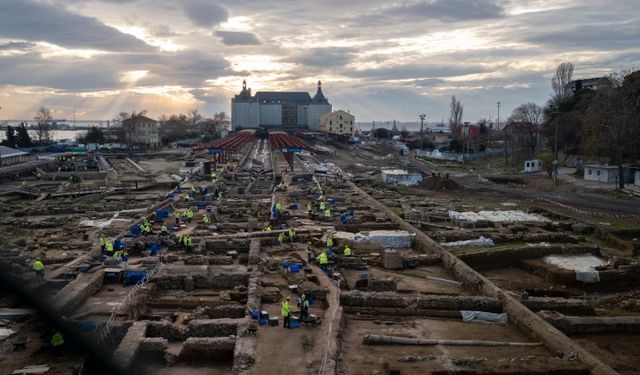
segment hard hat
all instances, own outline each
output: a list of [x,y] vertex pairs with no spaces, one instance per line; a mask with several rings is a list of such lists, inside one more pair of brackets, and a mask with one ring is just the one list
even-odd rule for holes
[[288,296],[287,295],[286,300],[290,300],[291,298],[292,297]]
[[308,241],[310,242],[306,243],[310,245],[311,243],[311,241]]

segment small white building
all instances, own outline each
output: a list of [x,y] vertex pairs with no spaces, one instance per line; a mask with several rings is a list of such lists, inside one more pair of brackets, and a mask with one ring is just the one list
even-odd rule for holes
[[540,172],[542,169],[542,161],[540,160],[534,159],[536,160],[528,160],[524,162],[524,172],[527,173],[531,173]]
[[383,169],[381,172],[382,181],[388,184],[397,185],[402,185],[407,186],[419,184],[424,179],[420,173],[410,173],[406,170],[398,169]]
[[592,164],[584,166],[584,180],[589,181],[594,181],[606,183],[616,183],[618,180],[618,166],[613,165],[601,164]]
[[349,113],[343,110],[338,110],[336,111],[324,114],[320,119],[320,131],[333,134],[346,135],[355,135],[355,117]]

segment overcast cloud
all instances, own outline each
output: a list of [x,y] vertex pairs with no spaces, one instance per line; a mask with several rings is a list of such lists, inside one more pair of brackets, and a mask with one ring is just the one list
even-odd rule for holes
[[640,64],[640,18],[635,0],[528,0],[353,0],[304,1],[298,0],[0,0],[0,94],[3,98],[0,119],[32,118],[39,105],[51,106],[56,117],[71,117],[74,108],[81,119],[109,119],[121,111],[146,108],[152,117],[197,108],[206,115],[230,109],[230,98],[240,90],[243,78],[253,90],[304,90],[314,93],[317,80],[323,80],[323,89],[336,109],[349,109],[358,121],[384,120],[417,121],[417,114],[426,112],[428,121],[439,121],[447,112],[451,94],[462,100],[466,122],[496,116],[496,101],[501,101],[501,118],[524,101],[543,104],[550,96],[550,80],[557,65],[564,61],[574,62],[576,78],[604,75],[611,71],[628,69]]

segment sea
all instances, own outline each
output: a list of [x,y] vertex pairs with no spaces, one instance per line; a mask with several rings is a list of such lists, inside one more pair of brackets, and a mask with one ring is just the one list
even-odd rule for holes
[[[95,126],[97,127],[106,128],[110,125],[110,121],[105,120],[85,121],[76,121],[75,123],[64,120],[57,120],[56,123],[58,127],[63,127],[63,129],[52,131],[52,140],[57,141],[70,140],[75,141],[77,136],[85,134],[88,128]],[[5,139],[6,135],[6,126],[9,125],[15,127],[19,126],[23,122],[29,125],[33,124],[33,120],[0,120],[0,141]],[[29,130],[30,135],[32,140],[36,140],[37,138],[33,130]]]

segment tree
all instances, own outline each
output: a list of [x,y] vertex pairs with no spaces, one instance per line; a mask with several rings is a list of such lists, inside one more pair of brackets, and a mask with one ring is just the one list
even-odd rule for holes
[[374,130],[374,137],[381,139],[388,139],[392,138],[392,134],[391,131],[385,128],[378,128]]
[[585,145],[590,154],[603,156],[608,158],[610,163],[618,166],[618,189],[624,188],[623,171],[623,163],[627,161],[635,161],[640,155],[640,70],[630,73],[622,73],[623,78],[619,79],[619,75],[612,75],[607,85],[599,85],[592,102],[586,113],[584,133],[585,139]]
[[458,135],[461,124],[462,126],[463,112],[463,107],[460,101],[456,99],[455,95],[451,98],[450,106],[449,129],[453,135]]
[[542,167],[544,171],[548,174],[549,178],[553,178],[554,166],[553,162],[555,159],[554,155],[552,152],[546,151],[544,152],[543,152],[538,155],[538,159],[542,162]]
[[202,116],[199,114],[198,109],[193,109],[188,112],[187,117],[188,115],[188,120],[192,128],[192,129],[196,129],[198,124],[202,119]]
[[230,125],[230,121],[226,113],[227,112],[222,111],[214,114],[214,119],[218,121],[221,125],[221,129],[229,129]]
[[456,139],[452,139],[449,144],[448,147],[448,151],[452,153],[462,153],[463,151],[464,146],[462,142],[460,140]]
[[17,144],[17,139],[16,135],[15,130],[16,129],[11,126],[7,126],[5,133],[5,140],[3,140],[1,144],[5,146],[15,148]]
[[571,93],[568,87],[568,85],[572,78],[574,67],[572,63],[568,62],[563,62],[557,67],[556,72],[551,82],[553,93],[552,99],[556,104],[567,100]]
[[512,128],[514,132],[522,142],[529,155],[532,156],[536,152],[539,134],[538,129],[542,123],[543,115],[543,108],[534,103],[525,103],[514,109],[507,122]]
[[34,119],[36,120],[35,133],[38,140],[39,145],[42,145],[43,140],[47,142],[51,141],[52,119],[52,114],[50,109],[43,106],[41,106],[36,113]]
[[191,138],[197,136],[196,130],[190,127],[190,120],[185,114],[172,114],[168,118],[164,118],[160,125],[160,135],[162,142],[166,144],[180,139]]
[[17,134],[16,139],[17,147],[20,148],[30,147],[32,146],[32,142],[27,128],[25,124],[26,123],[21,123],[20,127],[17,128]]
[[92,126],[88,131],[82,138],[83,143],[88,144],[90,143],[103,144],[105,140],[105,136],[103,130],[95,126]]

